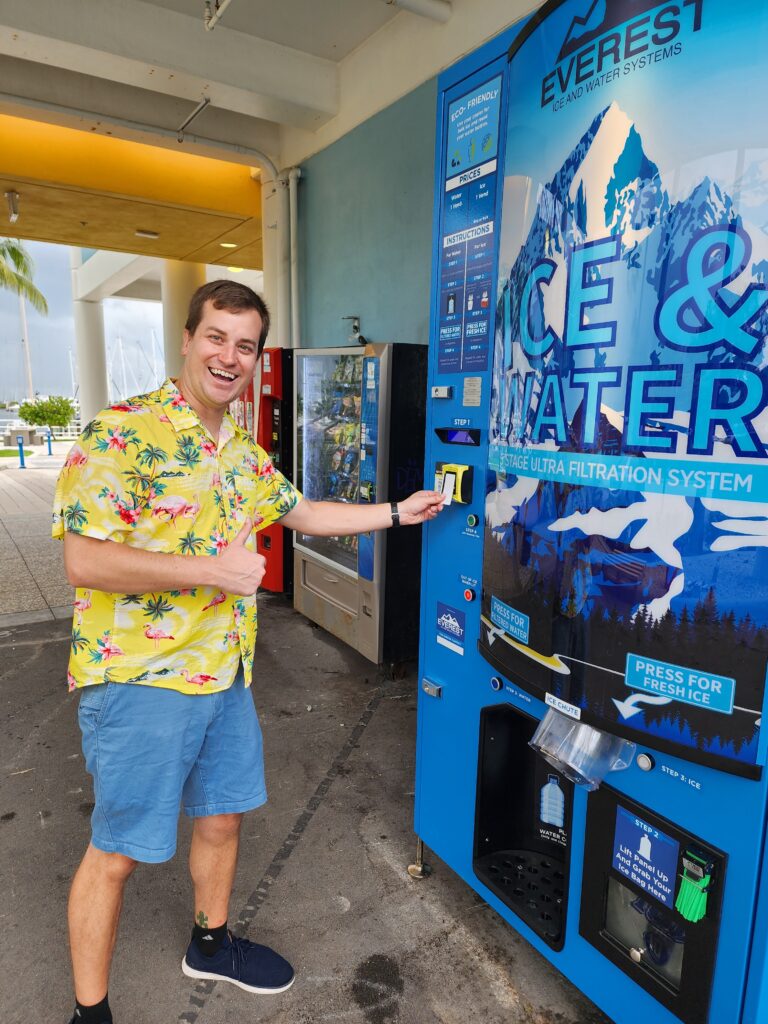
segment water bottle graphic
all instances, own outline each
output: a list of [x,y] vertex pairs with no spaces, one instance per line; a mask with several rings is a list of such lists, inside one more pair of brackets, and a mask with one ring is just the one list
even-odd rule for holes
[[544,823],[560,828],[564,826],[565,806],[565,796],[559,785],[557,776],[548,774],[548,782],[541,788],[540,803],[540,820]]

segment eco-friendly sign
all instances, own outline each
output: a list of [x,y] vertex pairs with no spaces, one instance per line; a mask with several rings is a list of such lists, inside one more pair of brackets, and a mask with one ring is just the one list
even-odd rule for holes
[[768,647],[768,136],[754,127],[765,122],[760,99],[768,93],[768,7],[725,0],[569,0],[546,5],[521,33],[511,55],[493,361],[489,464],[495,476],[486,503],[481,651],[515,683],[576,708],[582,720],[729,770],[751,773],[765,754],[760,741]]

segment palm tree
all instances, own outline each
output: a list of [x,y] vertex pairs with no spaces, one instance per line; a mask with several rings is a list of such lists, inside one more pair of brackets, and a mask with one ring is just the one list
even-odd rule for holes
[[47,315],[48,309],[46,299],[33,282],[34,272],[34,262],[22,243],[18,239],[0,238],[0,288],[13,292],[30,303],[40,314]]
[[19,297],[19,305],[22,339],[24,350],[27,385],[27,399],[34,401],[25,300],[29,301],[34,308],[44,315],[49,312],[46,299],[33,282],[34,270],[34,262],[22,243],[18,239],[0,238],[0,288],[11,291]]

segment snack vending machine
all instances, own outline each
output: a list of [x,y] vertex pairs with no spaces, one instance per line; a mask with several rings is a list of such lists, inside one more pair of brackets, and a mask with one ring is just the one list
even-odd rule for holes
[[[275,467],[289,479],[293,480],[293,350],[275,347],[264,349],[261,363],[260,399],[258,407],[256,441],[268,454]],[[257,551],[266,558],[266,569],[261,588],[276,593],[293,594],[293,554],[290,533],[278,523],[257,532]]]
[[764,1024],[768,1019],[768,916],[766,669],[768,665],[768,140],[759,103],[767,88],[768,9],[755,1],[735,5],[722,0],[554,0],[440,77],[426,470],[451,501],[424,532],[415,824],[417,835],[617,1024]]
[[[427,346],[395,343],[354,348],[295,350],[295,484],[307,499],[362,504],[401,500],[422,487]],[[351,536],[319,537],[294,534],[294,605],[300,611],[376,663],[404,661],[417,655],[421,543],[420,529],[391,529]]]
[[230,412],[238,426],[246,430],[253,436],[258,411],[260,391],[259,387],[260,369],[259,365],[256,375],[239,397],[229,405]]

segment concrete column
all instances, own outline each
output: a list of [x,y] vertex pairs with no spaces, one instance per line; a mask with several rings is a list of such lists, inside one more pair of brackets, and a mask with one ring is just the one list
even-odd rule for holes
[[180,353],[190,298],[197,288],[206,283],[206,269],[204,265],[170,260],[164,260],[161,278],[165,367],[166,376],[178,377],[184,360]]
[[73,305],[75,332],[81,425],[84,426],[109,404],[103,310],[101,301],[74,300]]
[[263,297],[270,311],[271,325],[267,345],[273,347],[290,347],[290,312],[289,203],[287,178],[281,177],[278,181],[264,180],[262,192],[262,211]]

